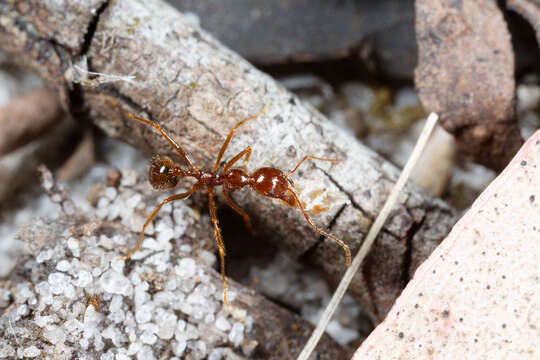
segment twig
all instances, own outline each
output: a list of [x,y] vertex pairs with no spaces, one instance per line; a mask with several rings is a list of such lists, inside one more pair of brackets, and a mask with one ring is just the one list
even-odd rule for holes
[[8,153],[20,147],[25,145],[44,134],[54,126],[60,122],[63,111],[57,95],[54,91],[43,88],[32,91],[25,95],[15,99],[0,109],[0,126],[2,130],[0,133],[0,156]]
[[358,269],[371,248],[374,241],[389,215],[397,200],[398,196],[409,177],[411,172],[420,156],[429,137],[438,119],[437,114],[431,113],[428,118],[421,134],[405,166],[391,192],[381,211],[377,217],[365,240],[350,266],[343,277],[332,298],[310,338],[300,354],[297,360],[307,360],[311,354],[325,330],[329,322]]

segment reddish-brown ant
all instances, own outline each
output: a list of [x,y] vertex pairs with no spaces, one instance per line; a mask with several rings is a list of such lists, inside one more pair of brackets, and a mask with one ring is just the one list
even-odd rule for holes
[[[239,122],[231,129],[220,150],[212,170],[203,170],[194,166],[183,149],[156,123],[131,113],[122,107],[115,99],[105,95],[100,96],[121,110],[125,116],[152,127],[168,141],[171,146],[175,149],[187,164],[187,168],[175,164],[171,158],[165,155],[154,155],[149,170],[149,180],[154,189],[172,189],[177,185],[181,177],[193,177],[198,181],[186,192],[171,196],[163,200],[148,217],[141,230],[137,246],[121,259],[126,260],[140,250],[146,228],[156,215],[162,206],[175,200],[184,199],[196,191],[204,188],[208,191],[210,212],[220,256],[222,280],[224,289],[224,302],[227,303],[225,269],[225,248],[219,228],[214,197],[214,187],[222,185],[224,198],[227,202],[243,219],[248,229],[252,232],[252,225],[248,214],[232,201],[230,194],[248,185],[256,192],[267,197],[278,199],[290,206],[299,208],[307,222],[314,230],[338,243],[344,249],[346,257],[346,264],[349,265],[351,256],[349,247],[342,241],[314,225],[308,216],[297,195],[292,188],[293,184],[289,178],[305,160],[310,159],[333,162],[338,162],[340,159],[328,159],[307,155],[289,172],[285,174],[279,169],[268,167],[260,168],[251,173],[246,171],[246,166],[252,150],[249,146],[228,161],[222,169],[218,171],[221,159],[235,131],[244,123],[260,116],[265,111],[265,107],[257,114],[246,118]],[[243,157],[243,169],[231,167]]]

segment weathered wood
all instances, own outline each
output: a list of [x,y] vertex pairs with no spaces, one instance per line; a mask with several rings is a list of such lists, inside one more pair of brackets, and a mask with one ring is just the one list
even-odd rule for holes
[[440,113],[442,127],[456,137],[458,148],[469,158],[496,170],[502,170],[512,158],[523,143],[517,121],[515,106],[514,56],[510,35],[501,11],[495,2],[488,0],[473,2],[460,1],[456,2],[437,0],[416,0],[416,29],[419,52],[418,66],[415,72],[415,82],[422,105],[428,111]]
[[[360,245],[370,225],[397,178],[398,170],[336,126],[328,122],[317,112],[297,99],[280,85],[223,46],[163,1],[126,1],[94,2],[90,12],[86,1],[73,1],[68,9],[54,9],[53,2],[29,4],[46,10],[22,12],[20,1],[10,1],[0,6],[0,46],[38,71],[49,84],[65,95],[66,102],[83,97],[91,118],[109,134],[150,152],[174,153],[165,141],[151,130],[122,118],[118,110],[103,102],[97,95],[100,91],[118,97],[129,109],[162,124],[192,157],[195,164],[210,167],[229,129],[239,120],[268,106],[268,110],[259,118],[248,123],[235,135],[225,156],[226,160],[249,145],[254,149],[247,169],[270,165],[286,170],[291,168],[306,154],[344,159],[340,164],[307,163],[292,177],[306,206],[328,210],[313,217],[314,222],[346,241],[354,252]],[[381,319],[419,264],[444,237],[454,223],[455,213],[447,204],[428,196],[413,184],[409,184],[393,216],[378,239],[363,269],[352,285],[352,293],[364,303],[374,318]],[[235,200],[252,216],[257,232],[295,257],[304,257],[319,265],[332,281],[337,281],[345,267],[343,251],[339,246],[313,232],[299,212],[244,190],[235,194]],[[75,86],[71,64],[81,61],[80,56],[87,56],[91,71],[116,75],[133,75],[136,82],[118,82],[97,88]],[[65,40],[77,22],[79,35],[74,42]],[[42,49],[55,49],[49,56],[40,56]],[[78,8],[77,16],[65,14]]]

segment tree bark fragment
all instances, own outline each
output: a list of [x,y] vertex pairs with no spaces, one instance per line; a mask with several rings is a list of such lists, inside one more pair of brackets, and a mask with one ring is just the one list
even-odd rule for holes
[[440,114],[443,127],[455,136],[460,149],[467,157],[496,170],[503,169],[517,151],[523,142],[517,124],[515,105],[514,57],[509,32],[501,12],[498,8],[496,2],[485,0],[475,2],[467,1],[459,1],[421,0],[416,2],[416,30],[419,49],[419,60],[415,75],[415,81],[422,104],[428,112],[433,111]]

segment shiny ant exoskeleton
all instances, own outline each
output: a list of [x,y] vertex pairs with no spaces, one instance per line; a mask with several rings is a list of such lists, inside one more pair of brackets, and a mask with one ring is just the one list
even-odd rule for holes
[[[192,164],[184,150],[156,123],[131,113],[122,107],[115,99],[105,95],[100,96],[119,108],[127,117],[152,127],[168,141],[171,146],[175,149],[187,164],[187,168],[175,164],[171,158],[165,155],[154,155],[149,170],[149,180],[154,189],[172,189],[177,185],[181,177],[193,177],[198,181],[186,192],[171,196],[163,200],[148,217],[141,230],[137,246],[121,259],[126,260],[140,250],[145,230],[163,205],[175,200],[184,199],[196,191],[204,188],[208,191],[210,212],[220,256],[222,280],[224,289],[224,302],[227,303],[225,269],[225,249],[218,223],[213,189],[217,186],[223,186],[223,194],[227,202],[243,219],[249,230],[253,232],[251,222],[248,214],[232,201],[230,194],[235,191],[247,186],[264,196],[281,200],[290,206],[299,208],[307,222],[314,230],[338,243],[345,251],[347,265],[349,265],[351,257],[349,247],[342,241],[317,227],[312,223],[294,190],[289,176],[294,173],[305,160],[310,159],[323,161],[338,162],[340,159],[329,159],[306,155],[296,166],[296,167],[285,175],[281,170],[270,167],[260,168],[251,173],[246,171],[246,166],[251,153],[251,147],[247,147],[227,162],[221,171],[218,170],[221,159],[235,131],[245,122],[256,118],[264,112],[265,107],[257,114],[246,118],[235,125],[230,131],[220,150],[212,170],[203,170],[196,167]],[[231,167],[243,157],[243,169]]]

